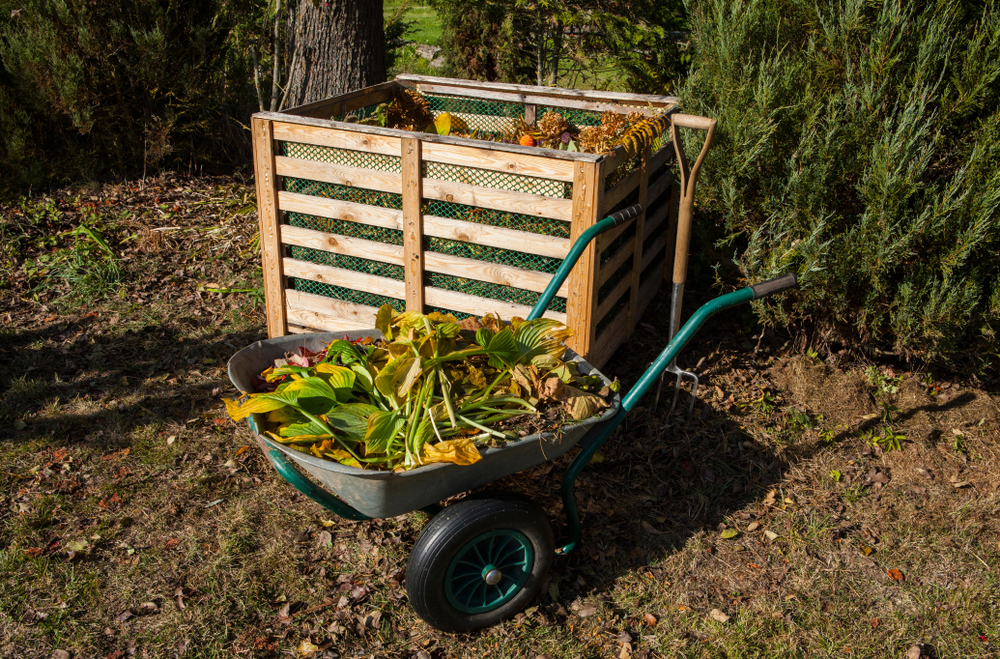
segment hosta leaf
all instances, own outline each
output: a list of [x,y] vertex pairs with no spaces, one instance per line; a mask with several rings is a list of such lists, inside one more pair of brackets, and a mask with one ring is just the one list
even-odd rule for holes
[[390,386],[392,391],[401,399],[406,398],[415,381],[418,379],[422,372],[421,366],[422,362],[420,358],[414,357],[405,357],[396,360],[392,363],[399,363],[393,374]]
[[317,376],[326,382],[334,391],[337,400],[341,402],[346,402],[351,396],[351,390],[355,382],[356,376],[353,370],[349,368],[328,363],[321,363],[315,367]]
[[260,397],[282,397],[286,399],[294,397],[292,404],[312,414],[325,414],[337,401],[336,393],[332,387],[323,379],[319,377],[310,377],[294,381],[282,391],[269,394],[259,394]]
[[571,331],[564,325],[558,321],[546,318],[540,318],[520,324],[514,334],[517,350],[517,362],[531,362],[535,356],[546,354],[558,359],[565,351],[564,341],[572,335]]
[[361,356],[356,348],[351,342],[342,339],[331,342],[328,346],[324,362],[338,362],[346,366],[351,364],[359,360]]
[[605,400],[595,394],[585,392],[569,385],[560,383],[560,389],[556,396],[560,400],[571,417],[577,420],[589,418],[609,406]]
[[452,314],[445,314],[435,311],[427,315],[428,319],[433,323],[456,324],[460,321]]
[[389,304],[383,304],[378,311],[376,317],[375,327],[385,336],[387,340],[392,341],[394,337],[391,327],[392,318],[394,311]]
[[364,440],[367,432],[369,417],[380,410],[374,406],[361,403],[352,403],[336,406],[326,416],[327,421],[331,428],[345,434],[351,439],[358,441]]
[[278,431],[279,436],[284,438],[302,436],[319,436],[330,437],[330,435],[322,425],[313,421],[307,420],[306,421],[289,423],[279,426]]
[[449,135],[451,128],[451,115],[447,111],[438,115],[434,120],[433,124],[435,131],[438,135]]
[[392,411],[376,411],[368,417],[366,434],[364,438],[367,454],[385,453],[395,438],[405,426],[407,419]]
[[501,369],[516,362],[518,355],[518,351],[513,332],[508,328],[505,327],[490,338],[488,345],[483,346],[489,356],[489,363],[496,368]]
[[304,415],[293,407],[286,406],[269,412],[266,419],[268,423],[284,424],[287,423],[300,422],[305,420]]
[[363,362],[356,362],[351,364],[350,368],[355,373],[355,385],[367,393],[371,393],[374,388],[374,378],[367,365]]
[[424,464],[440,462],[448,462],[460,465],[470,465],[482,459],[479,451],[470,437],[463,437],[445,441],[430,445],[424,445],[421,460]]
[[256,413],[265,413],[284,407],[289,404],[287,401],[270,398],[265,398],[260,395],[256,395],[251,397],[246,401],[242,403],[229,399],[222,399],[226,406],[227,412],[234,421],[239,421],[248,417]]

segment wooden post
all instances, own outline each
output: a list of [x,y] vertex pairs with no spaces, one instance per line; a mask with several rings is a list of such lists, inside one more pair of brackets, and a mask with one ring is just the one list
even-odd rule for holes
[[649,161],[651,153],[650,148],[646,147],[640,156],[639,171],[639,186],[637,203],[642,204],[644,211],[635,218],[635,232],[631,280],[630,300],[626,333],[626,340],[630,339],[639,320],[639,298],[640,282],[643,258],[643,247],[645,232],[644,222],[648,211],[648,187],[650,171],[649,166]]
[[[570,348],[586,358],[594,347],[597,319],[592,316],[596,308],[597,286],[595,285],[599,258],[595,242],[591,242],[583,253],[570,275],[568,283],[567,312],[567,325],[575,333],[568,343]],[[572,209],[571,244],[587,229],[597,221],[597,211],[600,206],[603,192],[603,164],[590,162],[575,162],[574,167]]]
[[275,145],[273,137],[273,125],[271,121],[254,117],[252,121],[252,137],[255,167],[255,177],[259,226],[268,335],[271,339],[288,334],[282,257],[283,253],[280,240],[280,215],[277,205],[278,182],[275,173]]
[[421,157],[421,141],[414,137],[402,137],[401,142],[402,203],[404,240],[404,260],[406,291],[406,311],[424,312],[424,285],[423,281],[424,265],[422,238],[423,238],[423,217],[421,212],[422,192]]
[[528,103],[524,105],[524,119],[525,123],[529,126],[534,126],[536,123],[536,105]]

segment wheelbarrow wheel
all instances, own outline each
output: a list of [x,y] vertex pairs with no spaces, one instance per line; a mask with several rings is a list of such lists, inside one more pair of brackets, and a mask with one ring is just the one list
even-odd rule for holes
[[487,498],[471,497],[451,505],[433,517],[416,541],[407,565],[406,588],[411,605],[420,617],[433,627],[448,632],[466,632],[491,626],[516,614],[536,597],[551,566],[554,549],[554,538],[547,516],[541,508],[530,500],[505,493]]

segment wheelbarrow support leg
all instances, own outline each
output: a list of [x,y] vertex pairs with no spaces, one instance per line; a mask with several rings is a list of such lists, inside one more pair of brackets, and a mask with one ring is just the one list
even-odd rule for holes
[[575,459],[563,478],[561,492],[569,525],[568,542],[556,551],[562,553],[567,553],[575,549],[581,538],[581,523],[575,497],[574,487],[576,478],[625,417],[628,412],[636,406],[643,396],[675,359],[677,354],[690,340],[710,316],[720,311],[769,295],[792,288],[798,284],[795,275],[790,274],[721,296],[709,301],[697,310],[622,400],[620,411],[599,430],[597,435]]

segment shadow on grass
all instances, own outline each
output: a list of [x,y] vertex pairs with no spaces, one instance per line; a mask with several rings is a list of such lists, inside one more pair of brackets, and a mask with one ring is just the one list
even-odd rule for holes
[[[93,442],[106,448],[124,448],[132,430],[153,423],[180,423],[203,414],[218,403],[219,393],[228,394],[231,390],[223,368],[230,355],[262,337],[254,330],[227,331],[223,325],[202,330],[197,340],[183,339],[183,335],[191,333],[191,318],[181,319],[181,324],[161,323],[120,331],[98,316],[59,321],[38,329],[14,329],[3,333],[0,349],[0,440],[9,441],[46,439],[56,445],[64,443]],[[57,401],[60,407],[49,411]]]

